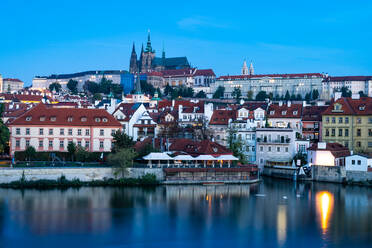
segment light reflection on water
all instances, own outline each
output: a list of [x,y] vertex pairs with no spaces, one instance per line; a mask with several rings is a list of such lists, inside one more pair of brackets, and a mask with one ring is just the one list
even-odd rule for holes
[[371,189],[358,187],[345,187],[340,185],[311,183],[301,183],[297,184],[288,181],[270,180],[265,179],[263,183],[252,185],[199,186],[165,186],[153,188],[87,188],[45,191],[0,189],[0,247],[13,247],[27,243],[28,247],[63,246],[73,242],[92,247],[195,247],[309,247],[334,246],[348,247],[357,243],[359,247],[368,247],[372,241],[372,200]]

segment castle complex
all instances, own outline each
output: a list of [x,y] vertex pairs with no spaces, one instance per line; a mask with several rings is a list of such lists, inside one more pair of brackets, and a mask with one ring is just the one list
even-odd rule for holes
[[155,52],[152,48],[150,37],[150,33],[148,33],[148,39],[147,44],[145,50],[142,44],[141,52],[138,60],[137,55],[135,49],[135,45],[133,44],[130,60],[130,73],[136,73],[138,72],[143,73],[155,71],[190,68],[190,65],[186,57],[176,57],[166,58],[164,48],[161,57],[156,57]]

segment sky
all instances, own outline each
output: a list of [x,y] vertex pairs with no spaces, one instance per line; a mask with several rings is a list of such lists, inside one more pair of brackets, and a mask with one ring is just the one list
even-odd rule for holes
[[151,33],[152,46],[160,57],[163,43],[167,57],[178,56],[186,56],[193,66],[201,69],[212,68],[218,76],[240,74],[244,59],[253,63],[256,74],[322,72],[335,76],[350,75],[372,75],[372,1],[364,0],[343,1],[323,0],[301,1],[279,0],[253,1],[199,1],[164,1],[64,0],[54,1],[32,0],[0,0],[0,73],[3,77],[18,78],[30,85],[34,76],[79,72],[87,70],[128,69],[131,49],[134,41],[138,53],[142,43],[146,44],[148,29]]

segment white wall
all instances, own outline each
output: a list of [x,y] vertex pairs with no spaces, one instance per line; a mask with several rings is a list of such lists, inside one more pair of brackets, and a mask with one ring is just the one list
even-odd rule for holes
[[349,171],[368,171],[368,166],[371,167],[372,167],[372,159],[368,159],[365,157],[358,155],[352,155],[345,158],[345,162],[346,170]]

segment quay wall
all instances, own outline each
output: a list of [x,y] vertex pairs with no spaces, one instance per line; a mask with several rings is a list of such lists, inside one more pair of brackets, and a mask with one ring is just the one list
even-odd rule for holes
[[[26,180],[28,181],[45,180],[55,180],[59,179],[63,175],[68,180],[78,179],[83,182],[88,182],[96,180],[113,179],[117,178],[114,174],[114,168],[78,168],[74,167],[72,168],[8,168],[0,169],[0,184],[5,183],[9,183],[20,180],[24,174]],[[125,178],[138,178],[146,174],[152,174],[156,175],[157,180],[162,181],[164,180],[164,174],[162,168],[129,168]]]
[[271,167],[265,166],[263,170],[263,175],[266,176],[278,178],[289,179],[293,179],[294,175],[294,174],[296,171],[296,169],[290,167],[285,168],[281,166],[275,166]]
[[346,178],[347,182],[372,182],[372,172],[353,171],[346,171]]

